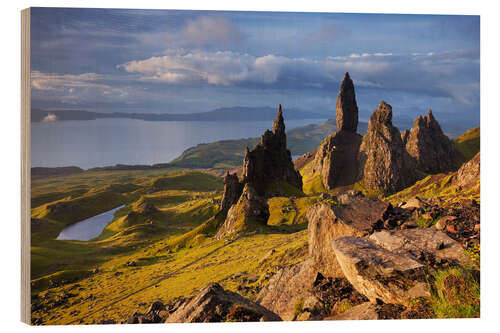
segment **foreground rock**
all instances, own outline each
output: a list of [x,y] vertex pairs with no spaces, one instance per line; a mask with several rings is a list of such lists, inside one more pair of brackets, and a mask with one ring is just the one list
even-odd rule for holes
[[410,256],[416,260],[429,264],[438,264],[442,262],[451,263],[468,263],[469,259],[464,253],[464,249],[461,244],[451,238],[444,233],[433,228],[417,228],[415,229],[393,231],[381,230],[383,231],[373,233],[369,238],[377,245],[387,250],[400,254]]
[[266,200],[258,195],[255,190],[250,184],[246,184],[240,197],[237,203],[230,208],[224,223],[220,228],[216,236],[216,239],[220,239],[226,236],[235,234],[243,231],[247,231],[266,226],[269,215],[269,208]]
[[145,314],[135,313],[131,316],[125,321],[122,323],[131,324],[137,324],[160,323],[164,323],[169,315],[175,312],[183,304],[189,300],[189,299],[182,297],[177,297],[164,304],[160,301],[156,301],[151,304],[149,308]]
[[345,276],[358,292],[366,296],[373,302],[381,301],[388,304],[399,304],[407,306],[410,300],[421,297],[430,297],[429,287],[425,281],[426,269],[425,265],[409,257],[392,252],[377,246],[366,238],[352,237],[342,237],[333,241],[333,247],[338,261]]
[[406,149],[411,157],[413,158],[414,164],[418,169],[426,173],[436,173],[447,172],[451,170],[455,167],[456,153],[452,142],[443,132],[439,124],[434,117],[432,112],[429,108],[427,115],[423,117],[420,114],[415,121],[414,126],[410,131],[405,144]]
[[363,237],[369,235],[378,227],[382,227],[386,215],[390,207],[389,203],[373,199],[367,198],[361,195],[353,193],[340,196],[342,204],[336,205],[323,202],[313,206],[307,211],[309,243],[309,255],[316,270],[325,276],[330,277],[338,277],[343,275],[341,268],[336,259],[334,250],[332,245],[332,241],[340,237],[347,236],[354,236]]
[[401,319],[401,314],[405,309],[403,306],[395,304],[378,304],[369,302],[365,302],[365,303],[355,306],[338,315],[326,318],[324,320],[368,320],[391,319]]
[[307,260],[299,264],[281,269],[271,278],[269,282],[260,292],[257,298],[257,302],[263,306],[276,313],[284,320],[289,321],[295,319],[295,305],[307,298],[312,296],[311,287],[317,273],[312,268],[310,260]]
[[464,188],[476,185],[480,178],[480,152],[478,152],[471,160],[463,164],[457,172],[457,173],[453,180],[453,185],[460,186]]
[[412,185],[416,179],[410,158],[403,145],[400,132],[392,123],[392,107],[383,100],[372,114],[369,122],[367,134],[363,138],[360,150],[359,158],[360,162],[360,171],[363,184],[369,189],[386,193],[393,193]]
[[199,294],[189,302],[183,304],[173,313],[167,318],[166,323],[211,322],[242,321],[278,321],[282,319],[279,316],[260,305],[253,302],[233,292],[224,290],[221,286],[216,283],[212,283],[201,290]]
[[243,183],[250,183],[260,196],[265,196],[269,187],[280,182],[285,182],[302,191],[302,179],[298,171],[294,169],[290,151],[287,149],[287,145],[284,122],[281,105],[279,105],[278,113],[273,125],[272,131],[267,130],[261,137],[260,142],[251,150],[246,151],[243,163],[243,173],[242,171]]

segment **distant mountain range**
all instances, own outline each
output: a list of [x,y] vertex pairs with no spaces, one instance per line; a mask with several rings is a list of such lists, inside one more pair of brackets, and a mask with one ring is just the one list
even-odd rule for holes
[[[219,108],[211,111],[199,113],[178,114],[160,113],[133,113],[117,112],[109,113],[80,110],[53,110],[31,109],[31,122],[82,120],[92,120],[104,118],[112,118],[135,119],[149,121],[241,121],[264,120],[271,120],[275,118],[276,114],[276,108],[266,107],[242,107],[239,106],[235,107]],[[328,118],[328,115],[296,109],[286,109],[286,119],[323,119]]]

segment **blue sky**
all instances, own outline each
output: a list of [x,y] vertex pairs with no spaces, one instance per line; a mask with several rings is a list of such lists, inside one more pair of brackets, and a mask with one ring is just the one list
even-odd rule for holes
[[431,107],[439,121],[471,127],[479,125],[479,86],[480,74],[479,16],[349,14],[139,10],[32,8],[32,107],[51,109],[82,109],[99,111],[150,112],[182,113],[207,111],[219,107],[242,106],[274,106],[281,102],[286,107],[298,108],[333,116],[338,88],[344,73],[348,70],[355,83],[361,120],[366,120],[382,99],[392,105],[395,119],[411,120]]

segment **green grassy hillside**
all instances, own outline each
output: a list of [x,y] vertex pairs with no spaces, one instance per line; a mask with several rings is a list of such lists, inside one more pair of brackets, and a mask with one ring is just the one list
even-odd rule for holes
[[461,155],[459,163],[461,164],[469,160],[475,156],[480,150],[480,127],[476,127],[467,131],[461,135],[457,138],[453,140],[454,145]]
[[[196,171],[168,170],[104,171],[88,172],[56,178],[35,180],[32,184],[33,200],[39,205],[32,208],[32,245],[31,250],[33,318],[41,318],[45,324],[94,323],[104,318],[120,320],[160,298],[165,301],[177,296],[187,296],[214,280],[229,289],[254,299],[256,292],[280,267],[303,260],[307,252],[306,211],[318,198],[293,192],[293,197],[275,197],[270,200],[271,217],[268,227],[228,240],[214,241],[214,236],[226,217],[217,213],[223,187],[222,178]],[[123,204],[123,208],[119,209],[99,237],[89,241],[56,240],[57,235],[65,226]],[[144,211],[145,204],[151,204],[157,209],[150,213]],[[249,287],[243,291],[238,290],[243,280]],[[64,204],[54,211],[54,204]]]

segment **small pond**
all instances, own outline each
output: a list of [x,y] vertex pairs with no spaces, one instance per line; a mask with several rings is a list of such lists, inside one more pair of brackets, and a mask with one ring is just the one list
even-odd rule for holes
[[123,205],[113,209],[73,224],[63,229],[56,239],[63,240],[72,240],[87,241],[94,238],[98,237],[102,231],[113,219],[115,212],[125,206]]

